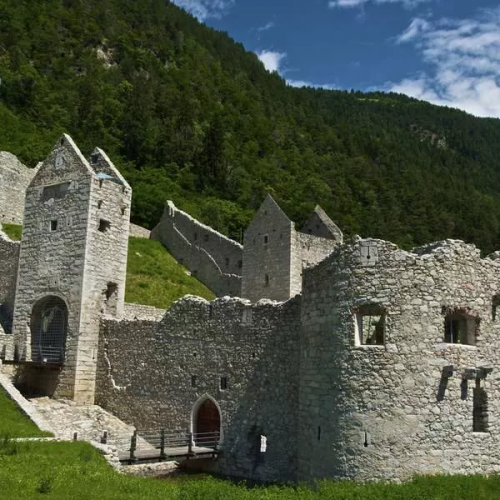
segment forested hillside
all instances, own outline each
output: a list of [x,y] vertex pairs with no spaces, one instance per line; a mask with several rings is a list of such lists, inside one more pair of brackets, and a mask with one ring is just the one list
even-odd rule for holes
[[179,206],[237,240],[267,191],[272,193],[291,218],[300,224],[318,201],[345,232],[392,239],[406,247],[446,237],[460,238],[477,243],[485,252],[500,248],[500,121],[491,119],[478,119],[458,111],[440,108],[395,94],[346,92],[289,88],[279,76],[267,73],[257,57],[222,33],[209,29],[166,0],[0,0],[0,150],[9,150],[31,165],[44,158],[60,133],[67,130],[87,153],[95,144],[105,149],[134,186],[133,220],[150,228],[159,220],[165,199],[171,198]]

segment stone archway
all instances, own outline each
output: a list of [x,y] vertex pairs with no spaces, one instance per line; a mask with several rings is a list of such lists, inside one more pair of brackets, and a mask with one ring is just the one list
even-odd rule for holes
[[204,396],[197,401],[193,407],[192,416],[192,425],[193,439],[197,445],[202,445],[208,443],[220,443],[222,440],[221,414],[219,406],[215,400],[208,396]]
[[62,364],[64,361],[67,332],[68,314],[68,310],[65,303],[61,298],[54,296],[48,296],[39,300],[33,307],[31,317],[31,361],[38,363]]

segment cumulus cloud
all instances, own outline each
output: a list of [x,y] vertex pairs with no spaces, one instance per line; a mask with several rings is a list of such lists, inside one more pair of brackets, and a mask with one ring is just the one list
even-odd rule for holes
[[429,70],[396,83],[388,84],[387,89],[438,104],[459,108],[477,116],[500,117],[500,8],[481,10],[475,19],[443,19],[432,22],[417,18],[412,21],[410,25],[397,39],[397,43],[414,45],[430,68]]
[[427,2],[433,0],[331,0],[327,3],[329,8],[349,8],[362,7],[368,3],[372,3],[377,5],[384,4],[402,4],[406,8],[411,9],[422,3]]
[[226,14],[229,9],[231,8],[235,1],[236,0],[172,0],[172,2],[191,13],[201,21],[203,21],[208,18],[219,18]]
[[286,53],[284,52],[270,51],[268,50],[264,50],[256,54],[264,65],[266,69],[270,72],[274,72],[275,71],[280,72],[280,69],[282,62],[286,57]]

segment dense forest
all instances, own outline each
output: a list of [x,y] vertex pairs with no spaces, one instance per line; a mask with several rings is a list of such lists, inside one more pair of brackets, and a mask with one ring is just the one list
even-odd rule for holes
[[318,202],[346,233],[386,238],[408,247],[438,239],[459,238],[476,243],[485,253],[500,247],[500,121],[492,119],[478,119],[459,111],[435,106],[396,94],[348,92],[290,88],[279,75],[268,73],[256,56],[224,34],[208,28],[166,0],[0,0],[0,150],[10,151],[32,166],[45,157],[62,131],[68,131],[87,154],[96,144],[106,150],[134,187],[133,220],[150,228],[158,221],[167,197],[180,207],[237,240],[266,193],[270,191],[291,218],[300,225]]

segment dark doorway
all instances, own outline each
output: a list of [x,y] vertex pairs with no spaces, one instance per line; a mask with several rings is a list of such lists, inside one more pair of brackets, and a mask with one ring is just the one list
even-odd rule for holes
[[205,441],[212,441],[220,439],[220,413],[215,403],[211,399],[207,399],[199,406],[196,418],[195,437],[196,442],[201,444]]

